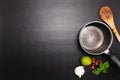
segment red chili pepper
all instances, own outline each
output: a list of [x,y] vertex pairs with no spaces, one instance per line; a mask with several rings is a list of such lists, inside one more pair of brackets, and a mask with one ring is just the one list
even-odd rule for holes
[[94,65],[95,61],[95,58],[92,58],[92,62]]
[[101,60],[96,60],[95,65],[98,66],[98,65],[100,61]]
[[95,64],[91,64],[93,65],[89,66],[90,69],[95,69]]

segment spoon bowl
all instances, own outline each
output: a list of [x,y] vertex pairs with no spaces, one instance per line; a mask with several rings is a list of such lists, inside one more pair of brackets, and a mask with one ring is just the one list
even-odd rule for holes
[[101,8],[99,13],[102,20],[108,24],[115,36],[118,41],[119,43],[120,41],[120,36],[115,26],[114,22],[114,18],[111,10],[108,6],[105,6]]

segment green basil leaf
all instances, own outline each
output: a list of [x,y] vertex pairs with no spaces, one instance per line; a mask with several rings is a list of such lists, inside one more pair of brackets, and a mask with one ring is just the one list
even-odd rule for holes
[[106,75],[107,71],[106,69],[101,71],[103,72],[101,73],[105,73]]
[[104,63],[104,67],[105,69],[109,68],[109,62],[107,61],[105,62]]
[[99,68],[95,69],[100,72],[101,72],[101,69]]
[[101,69],[97,69],[99,68],[95,69],[91,72],[94,73],[92,74],[99,75],[101,71]]
[[100,69],[103,70],[104,70],[104,65],[102,61],[100,61],[99,66]]

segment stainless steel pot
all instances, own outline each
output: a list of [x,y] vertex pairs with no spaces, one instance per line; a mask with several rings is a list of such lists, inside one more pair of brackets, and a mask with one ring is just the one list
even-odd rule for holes
[[81,30],[80,29],[79,38],[79,42],[83,50],[89,54],[94,55],[99,55],[104,53],[109,56],[110,56],[110,57],[120,68],[120,61],[113,55],[112,55],[110,50],[108,49],[111,47],[113,40],[113,35],[111,29],[110,30],[109,26],[102,22],[98,21],[93,21],[88,23],[84,26],[83,26]]

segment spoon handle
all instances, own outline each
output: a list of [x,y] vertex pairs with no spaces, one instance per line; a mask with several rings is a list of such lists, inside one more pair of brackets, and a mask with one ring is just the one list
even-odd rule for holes
[[100,12],[100,16],[102,20],[108,24],[112,31],[119,43],[120,41],[120,36],[115,26],[114,22],[114,18],[112,12],[112,10],[107,6],[105,6],[101,8],[99,14]]
[[120,36],[115,26],[114,21],[110,22],[106,22],[110,27],[113,32],[113,33],[117,39],[119,43],[120,41]]

